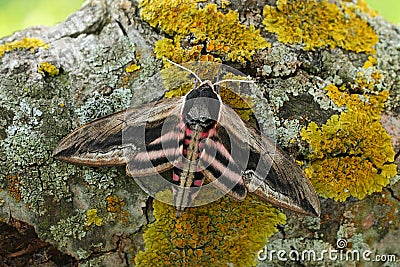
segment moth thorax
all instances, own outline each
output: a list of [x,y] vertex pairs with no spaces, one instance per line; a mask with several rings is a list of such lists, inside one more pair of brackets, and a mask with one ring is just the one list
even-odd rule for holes
[[208,129],[213,126],[218,119],[219,107],[219,103],[213,99],[207,98],[197,98],[188,101],[187,104],[186,114],[185,112],[184,117],[185,124],[190,127],[194,125],[198,125],[205,129]]

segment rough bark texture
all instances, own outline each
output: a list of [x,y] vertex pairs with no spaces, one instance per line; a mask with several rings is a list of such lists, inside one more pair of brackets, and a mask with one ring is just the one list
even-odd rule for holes
[[[124,168],[111,167],[95,168],[75,166],[54,160],[50,154],[62,137],[81,124],[110,113],[124,109],[130,105],[132,97],[136,103],[147,102],[161,97],[165,92],[155,87],[149,94],[139,90],[141,84],[161,69],[162,63],[153,53],[156,41],[163,38],[163,32],[151,27],[140,18],[138,3],[125,0],[100,0],[88,2],[65,21],[53,27],[34,27],[16,33],[0,40],[3,45],[29,37],[39,39],[50,46],[27,49],[13,49],[4,53],[0,61],[0,220],[7,223],[11,217],[34,226],[38,237],[79,260],[82,266],[133,266],[136,253],[145,248],[142,234],[146,225],[153,221],[152,206],[147,196],[125,172]],[[239,19],[245,26],[253,22],[272,47],[257,51],[246,64],[228,61],[224,62],[259,80],[265,96],[270,102],[277,125],[278,143],[295,158],[304,161],[309,153],[308,146],[300,137],[299,132],[311,121],[323,124],[334,114],[342,111],[328,99],[324,86],[330,82],[349,85],[368,58],[368,54],[348,51],[342,48],[320,48],[305,50],[298,44],[286,45],[279,42],[274,34],[268,33],[261,24],[261,8],[272,1],[232,1],[229,9],[239,10]],[[288,213],[287,224],[279,227],[279,232],[269,239],[269,249],[315,250],[318,254],[324,249],[335,249],[339,238],[347,239],[349,247],[356,249],[369,249],[376,254],[393,254],[400,260],[399,239],[399,211],[400,188],[397,174],[381,192],[370,194],[361,200],[351,197],[344,202],[321,198],[322,218],[312,218]],[[391,92],[382,116],[382,124],[392,137],[392,142],[397,158],[395,162],[399,170],[400,133],[400,79],[400,29],[387,23],[381,17],[367,18],[379,37],[376,47],[377,69],[383,76],[380,86]],[[328,261],[323,262],[300,261],[304,265],[347,266],[348,262]],[[275,258],[275,262],[263,261],[258,265],[296,265],[299,261],[279,261]],[[49,63],[59,70],[58,74],[47,68],[44,62]],[[130,72],[127,67],[140,64],[140,70]],[[385,265],[396,266],[395,262]]]

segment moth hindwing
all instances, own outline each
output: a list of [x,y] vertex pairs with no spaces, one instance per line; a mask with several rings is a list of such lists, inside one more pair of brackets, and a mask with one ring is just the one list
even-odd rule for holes
[[[172,201],[163,199],[176,207],[178,216],[185,208],[207,203],[226,194],[238,201],[243,200],[249,192],[274,205],[308,215],[319,216],[320,212],[319,200],[311,184],[302,171],[293,160],[268,137],[245,121],[231,108],[223,102],[219,93],[221,84],[229,82],[241,84],[249,81],[233,79],[222,70],[219,64],[215,72],[229,79],[212,83],[211,78],[202,79],[188,68],[177,66],[196,78],[196,83],[191,90],[182,97],[161,100],[125,110],[93,121],[76,129],[64,138],[52,153],[55,158],[71,163],[94,166],[126,165],[127,174],[133,177],[150,196],[157,197],[158,192],[172,187],[173,197]],[[171,183],[157,175],[170,169],[172,173]],[[203,67],[204,73],[212,73],[210,65]]]

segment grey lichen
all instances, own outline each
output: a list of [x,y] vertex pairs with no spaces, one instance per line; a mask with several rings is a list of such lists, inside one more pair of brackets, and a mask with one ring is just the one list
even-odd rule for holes
[[77,108],[76,113],[80,124],[86,123],[97,118],[99,118],[117,111],[123,110],[129,107],[132,99],[132,93],[130,89],[120,88],[114,90],[110,96],[103,96],[99,91],[94,91],[91,96],[86,100],[84,104]]
[[400,31],[397,27],[388,23],[383,19],[378,16],[377,17],[369,19],[369,23],[373,26],[379,37],[379,41],[376,47],[378,67],[383,76],[382,86],[385,88],[390,88],[390,95],[387,104],[387,110],[398,111],[400,107],[400,77],[399,73],[400,65]]
[[58,222],[50,226],[50,233],[52,237],[52,240],[57,241],[60,247],[69,247],[70,250],[74,248],[70,247],[74,244],[73,239],[82,240],[86,236],[87,232],[85,228],[86,224],[86,215],[85,211],[81,210],[76,210],[73,215],[65,219],[61,218]]
[[264,64],[260,71],[262,76],[277,77],[286,77],[294,74],[297,70],[301,63],[296,52],[296,50],[285,45],[280,43],[274,43],[268,51],[268,53],[264,53],[260,54],[260,58],[257,60],[262,60]]
[[303,126],[300,123],[298,119],[294,119],[290,120],[286,120],[281,123],[277,128],[277,138],[279,141],[279,145],[286,147],[290,145],[288,144],[295,142],[295,140],[299,137],[298,135],[301,130]]

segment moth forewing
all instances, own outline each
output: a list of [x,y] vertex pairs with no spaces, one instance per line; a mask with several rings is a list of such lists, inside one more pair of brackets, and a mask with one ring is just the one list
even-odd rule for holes
[[[181,119],[180,111],[182,108],[183,99],[179,100],[174,99],[176,103],[173,105],[169,105],[170,101],[160,101],[157,106],[161,112],[157,112],[153,114],[146,114],[148,117],[147,122],[142,128],[138,129],[135,122],[128,122],[128,127],[124,130],[123,135],[124,142],[129,142],[130,139],[135,139],[142,138],[144,142],[137,146],[138,152],[134,154],[127,154],[127,174],[133,177],[140,176],[148,176],[171,169],[178,156],[179,145],[178,142],[182,137],[179,123]],[[166,102],[166,109],[163,109]],[[155,115],[159,119],[154,119]]]
[[125,115],[125,111],[122,111],[97,119],[74,130],[64,138],[62,140],[53,151],[53,155],[56,159],[75,164],[93,166],[108,166],[123,165],[126,163],[124,155],[124,148],[122,142],[122,129],[127,126],[124,120]]
[[[170,112],[177,104],[176,99],[166,99],[154,103],[150,103],[137,107],[132,107],[126,110],[111,114],[107,116],[97,119],[78,128],[73,131],[64,138],[62,140],[53,151],[53,157],[63,161],[75,164],[91,166],[111,166],[124,165],[139,149],[145,147],[145,142],[144,135],[137,135],[147,128],[156,128],[163,124],[166,117],[170,116]],[[151,140],[156,135],[155,131],[148,130],[148,139]],[[124,135],[127,131],[131,135]]]
[[[238,147],[244,147],[249,146],[250,152],[243,178],[246,186],[249,192],[254,194],[266,201],[277,206],[301,213],[314,216],[319,216],[320,212],[320,207],[318,198],[314,189],[302,170],[288,155],[273,142],[259,131],[248,124],[244,124],[244,129],[237,121],[236,113],[232,110],[224,107],[221,112],[221,122],[225,125],[224,130],[228,132],[233,138],[229,139]],[[245,143],[241,140],[247,140]]]

